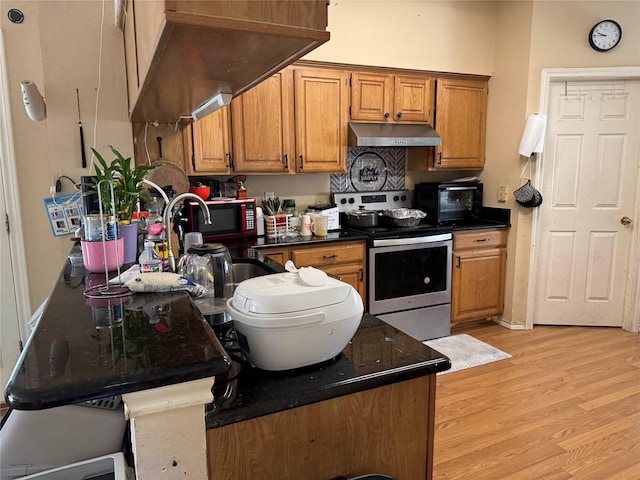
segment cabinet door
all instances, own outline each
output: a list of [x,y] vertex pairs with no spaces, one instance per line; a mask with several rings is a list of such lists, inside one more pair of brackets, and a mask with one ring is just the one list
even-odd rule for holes
[[284,69],[233,100],[231,106],[233,149],[233,166],[235,172],[258,173],[284,173],[290,171],[295,153],[293,118],[293,93],[292,70]]
[[290,251],[287,249],[282,249],[277,248],[273,249],[260,249],[260,252],[264,254],[267,257],[283,265],[290,259]]
[[321,267],[322,270],[336,278],[354,287],[363,300],[363,304],[366,300],[366,293],[364,269],[361,265],[341,265],[340,266],[328,267]]
[[394,77],[394,106],[393,119],[397,122],[424,122],[433,125],[434,80],[430,78],[405,76],[398,75]]
[[365,242],[353,242],[349,243],[334,243],[321,246],[291,249],[291,259],[298,267],[311,266],[318,268],[348,284],[352,285],[364,300],[366,296],[366,273],[365,269],[366,247]]
[[478,320],[501,314],[503,310],[506,256],[506,248],[481,248],[458,252],[454,252],[452,280],[452,323]]
[[349,92],[348,83],[348,73],[342,70],[310,69],[296,69],[294,77],[296,150],[296,171],[300,173],[346,173]]
[[350,116],[352,120],[379,121],[385,121],[391,118],[392,104],[392,97],[393,77],[389,75],[381,74],[358,72],[353,72],[351,75],[351,107]]
[[352,120],[391,122],[427,123],[433,124],[434,82],[432,78],[412,76],[382,74],[359,72],[352,72],[351,77],[351,111],[350,115]]
[[440,79],[437,82],[437,89],[436,102],[437,108],[435,128],[442,140],[442,144],[436,148],[432,169],[482,169],[484,165],[487,95],[487,82],[483,81]]
[[222,174],[229,173],[232,167],[231,152],[231,143],[229,117],[229,107],[223,107],[200,120],[193,123],[193,149],[192,172],[198,174]]

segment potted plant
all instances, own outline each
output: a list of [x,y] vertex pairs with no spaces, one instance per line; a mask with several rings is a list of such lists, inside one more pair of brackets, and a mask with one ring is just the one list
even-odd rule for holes
[[131,169],[131,157],[126,158],[112,146],[108,146],[116,157],[110,164],[93,148],[91,148],[97,160],[98,164],[94,165],[97,179],[94,184],[95,192],[99,189],[105,213],[112,213],[112,209],[110,188],[108,182],[112,184],[115,204],[115,209],[120,225],[129,224],[140,197],[146,201],[150,200],[147,190],[143,188],[142,181],[146,175],[155,166],[145,165],[138,165]]
[[[92,193],[99,192],[105,215],[115,212],[118,218],[120,236],[125,240],[125,249],[124,263],[133,263],[137,258],[137,224],[132,224],[131,219],[139,200],[150,201],[150,196],[141,183],[146,175],[155,166],[145,165],[139,165],[132,167],[131,157],[126,158],[112,146],[108,145],[115,157],[109,164],[94,148],[91,148],[97,160],[95,166],[95,178]],[[113,185],[113,204],[112,198],[110,185]]]

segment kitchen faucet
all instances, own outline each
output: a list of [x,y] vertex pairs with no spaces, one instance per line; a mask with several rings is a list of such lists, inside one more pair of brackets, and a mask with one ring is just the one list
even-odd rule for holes
[[171,200],[164,210],[163,223],[167,237],[168,257],[170,271],[175,273],[175,258],[172,250],[170,228],[170,222],[173,209],[177,203],[187,198],[198,201],[203,209],[204,220],[205,224],[210,225],[211,221],[209,208],[202,198],[192,193],[187,192],[178,195]]

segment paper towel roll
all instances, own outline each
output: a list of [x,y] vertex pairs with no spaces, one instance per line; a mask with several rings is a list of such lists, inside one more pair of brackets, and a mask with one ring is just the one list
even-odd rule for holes
[[539,114],[535,114],[529,116],[523,132],[518,152],[525,157],[530,157],[533,152],[539,153],[543,151],[544,140],[547,116]]

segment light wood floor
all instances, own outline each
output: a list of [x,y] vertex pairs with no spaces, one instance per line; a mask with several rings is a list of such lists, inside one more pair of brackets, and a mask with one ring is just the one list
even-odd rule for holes
[[640,480],[640,335],[612,328],[537,326],[531,331],[511,331],[492,323],[452,333],[467,333],[512,355],[509,359],[437,377],[436,425],[434,461],[434,480],[566,480]]

